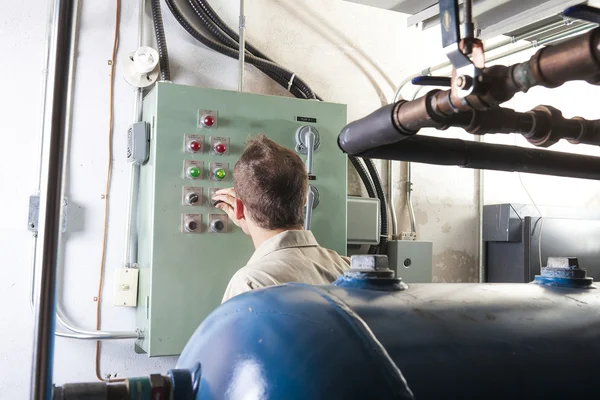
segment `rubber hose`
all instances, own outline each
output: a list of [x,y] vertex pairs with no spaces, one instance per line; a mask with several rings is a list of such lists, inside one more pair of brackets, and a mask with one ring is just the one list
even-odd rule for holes
[[170,81],[170,71],[169,58],[165,33],[164,30],[162,15],[161,11],[160,0],[151,0],[151,6],[153,23],[156,39],[158,49],[160,70],[160,81]]
[[[354,167],[358,174],[370,198],[376,198],[375,189],[373,183],[370,178],[368,173],[363,165],[360,160],[356,157],[349,155],[348,158],[351,163]],[[378,250],[378,244],[369,246],[368,254],[377,254]]]
[[[185,18],[173,0],[165,0],[169,9],[175,18],[184,29],[193,37],[201,43],[209,48],[219,52],[231,58],[237,59],[239,52],[213,40],[205,36],[193,27]],[[293,77],[292,73],[284,68],[272,62],[250,55],[246,57],[247,62],[257,67],[262,70],[267,70],[275,72],[279,75]],[[317,98],[305,82],[295,76],[294,83],[303,94],[303,97],[308,99]]]
[[[210,5],[207,1],[201,0],[191,0],[190,2],[196,3],[204,12],[221,30],[225,34],[230,38],[236,43],[239,43],[239,37],[238,33],[227,25],[218,15]],[[266,60],[273,61],[273,60],[252,45],[246,41],[246,48],[254,55],[258,57],[262,58]]]
[[[188,0],[188,3],[196,15],[198,19],[214,38],[226,46],[235,51],[236,51],[239,56],[239,46],[237,42],[221,30],[208,16],[200,6],[196,0]],[[306,98],[306,97],[294,84],[289,85],[289,81],[291,77],[287,78],[269,70],[258,68],[260,70],[280,85],[285,88],[289,86],[289,90],[295,97]]]
[[388,228],[388,222],[387,203],[385,195],[379,175],[372,160],[366,157],[364,160],[367,169],[371,177],[378,197],[380,201],[381,225],[381,234],[379,246],[379,254],[387,254]]

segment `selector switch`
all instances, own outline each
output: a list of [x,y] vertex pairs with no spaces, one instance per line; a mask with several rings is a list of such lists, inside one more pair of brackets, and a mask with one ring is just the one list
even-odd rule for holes
[[194,205],[199,202],[200,197],[199,196],[197,193],[189,193],[186,197],[186,202],[191,205]]
[[228,222],[228,218],[226,214],[211,214],[207,217],[209,218],[208,223],[208,231],[211,233],[223,233],[227,232]]
[[201,230],[202,220],[202,214],[182,214],[182,232],[190,234],[201,233],[202,229]]
[[203,187],[184,186],[183,189],[183,199],[182,204],[188,206],[199,206],[203,204]]
[[218,188],[210,188],[209,191],[209,196],[208,196],[210,204],[211,205],[214,207],[219,203],[223,201],[217,201],[213,200],[213,198],[218,190],[220,189]]

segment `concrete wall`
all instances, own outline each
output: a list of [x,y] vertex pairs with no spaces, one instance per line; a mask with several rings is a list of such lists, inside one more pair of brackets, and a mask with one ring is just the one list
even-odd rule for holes
[[[247,3],[247,37],[252,43],[304,78],[326,100],[348,104],[349,120],[359,118],[391,100],[396,85],[408,75],[441,60],[438,31],[421,32],[404,28],[404,16],[334,0],[255,0]],[[40,119],[41,85],[46,9],[23,2],[1,2],[0,11],[3,61],[0,67],[2,145],[0,149],[0,312],[0,392],[3,398],[25,398],[28,390],[33,318],[28,304],[32,237],[26,230],[27,199],[35,190]],[[61,276],[60,300],[72,320],[89,329],[94,326],[95,296],[100,262],[107,155],[109,66],[114,24],[114,2],[82,2],[81,27],[78,47],[73,132],[70,148],[70,171],[68,176],[69,232],[65,235],[64,260]],[[473,281],[477,279],[476,204],[475,171],[424,165],[414,165],[415,201],[420,239],[434,241],[434,273],[436,281]],[[131,120],[133,91],[122,79],[119,61],[116,72],[113,169],[102,325],[103,329],[126,330],[134,328],[134,311],[111,306],[112,272],[122,264],[127,194],[127,166],[124,159],[125,131]],[[163,6],[174,82],[224,89],[236,89],[237,62],[199,46],[178,25]],[[522,176],[533,198],[540,204],[598,207],[598,184],[583,181]],[[164,372],[175,364],[175,358],[151,359],[134,353],[130,341],[103,344],[101,370],[112,377],[139,375],[153,371]],[[58,339],[56,347],[55,382],[94,380],[94,343]],[[541,102],[560,106],[567,115],[599,116],[579,95],[586,92],[589,99],[598,90],[575,84],[557,91],[533,91],[531,96],[516,99],[513,105],[523,110]],[[485,202],[529,201],[516,174],[485,172]],[[136,48],[136,1],[125,1],[121,13],[122,23],[118,60]],[[247,91],[282,95],[286,93],[249,65],[247,72]],[[396,164],[394,186],[403,231],[408,228],[404,206],[403,166]],[[214,1],[213,6],[234,27],[238,14],[236,1]],[[350,176],[350,193],[361,192],[356,176]],[[512,136],[489,138],[512,143]],[[469,137],[461,132],[446,132],[442,134]]]

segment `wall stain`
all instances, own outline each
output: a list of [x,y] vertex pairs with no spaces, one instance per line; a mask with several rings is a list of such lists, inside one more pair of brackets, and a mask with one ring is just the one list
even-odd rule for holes
[[415,217],[418,225],[425,225],[429,222],[428,215],[426,212],[420,209],[415,209]]
[[433,270],[434,282],[450,282],[454,283],[459,282],[477,282],[478,280],[475,257],[464,251],[458,251],[451,249],[446,249],[443,251],[433,255]]
[[451,231],[451,227],[452,228],[450,224],[446,222],[441,228],[441,231],[446,234],[447,234]]

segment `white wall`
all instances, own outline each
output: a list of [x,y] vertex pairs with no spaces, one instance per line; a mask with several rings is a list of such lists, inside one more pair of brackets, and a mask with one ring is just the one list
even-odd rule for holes
[[[360,118],[391,99],[395,85],[408,75],[442,59],[437,31],[422,33],[404,28],[404,16],[335,0],[255,0],[247,3],[247,37],[252,43],[305,79],[325,100],[348,104],[349,120]],[[0,68],[2,145],[0,149],[0,311],[0,392],[3,398],[25,398],[28,389],[33,320],[28,301],[31,235],[26,230],[27,198],[35,189],[40,118],[42,60],[46,7],[33,7],[27,2],[1,2],[0,7],[0,28],[3,59]],[[70,203],[60,299],[70,318],[89,330],[93,327],[102,233],[105,181],[107,158],[109,60],[114,26],[114,2],[83,2],[77,61],[75,101],[68,195]],[[476,210],[475,171],[424,165],[414,165],[415,202],[421,240],[434,240],[434,274],[437,281],[472,281],[476,279]],[[133,92],[123,80],[117,63],[115,101],[114,171],[110,199],[110,216],[102,325],[103,329],[133,329],[133,310],[111,307],[110,298],[113,272],[122,262],[126,205],[127,166],[124,160],[124,133],[131,119]],[[163,5],[174,82],[225,89],[236,89],[237,62],[201,47],[180,28]],[[522,176],[534,198],[541,204],[598,206],[598,184],[580,181]],[[174,358],[152,359],[135,354],[129,341],[103,344],[102,373],[121,376],[141,375],[152,371],[164,372],[174,364]],[[57,338],[55,382],[94,380],[94,344]],[[590,87],[573,85],[560,91],[539,91],[528,98],[514,101],[519,109],[545,102],[562,107],[567,115],[597,116],[597,111],[574,99],[581,89],[594,94]],[[528,201],[516,175],[486,172],[486,202]],[[124,1],[118,59],[135,49],[137,16],[134,1]],[[247,68],[248,91],[281,95],[285,93],[252,67]],[[236,25],[237,2],[213,0],[214,7],[232,26]],[[403,204],[402,172],[398,163],[395,184],[398,207]],[[577,192],[577,196],[556,193],[556,186]],[[350,176],[350,192],[358,192],[356,176]],[[511,142],[512,137],[489,138]],[[406,227],[405,211],[400,225]]]

